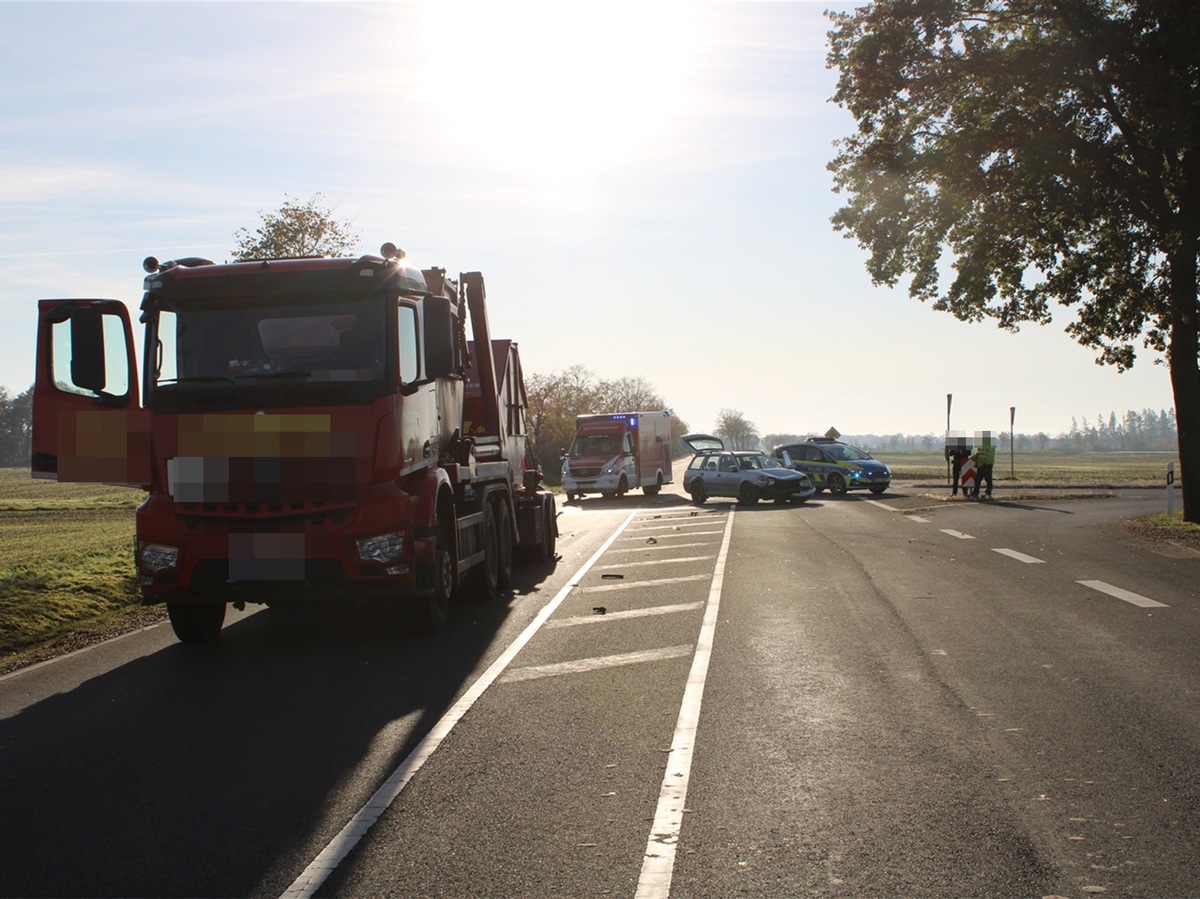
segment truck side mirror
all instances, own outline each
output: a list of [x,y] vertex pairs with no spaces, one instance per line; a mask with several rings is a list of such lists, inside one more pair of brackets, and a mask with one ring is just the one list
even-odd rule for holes
[[84,306],[73,309],[70,317],[71,329],[70,335],[71,351],[70,369],[72,382],[75,386],[100,394],[107,385],[103,323],[103,312],[93,307]]
[[463,368],[459,357],[457,317],[451,300],[445,297],[431,296],[423,299],[423,323],[425,351],[425,378],[431,380],[449,375]]

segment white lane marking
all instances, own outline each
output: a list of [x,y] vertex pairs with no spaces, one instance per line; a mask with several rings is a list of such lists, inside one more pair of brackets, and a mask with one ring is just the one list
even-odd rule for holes
[[[677,524],[669,524],[645,526],[631,528],[626,536],[630,538],[635,537],[639,534],[644,533],[668,530],[681,530],[685,527],[708,527],[715,523],[710,520],[699,520],[679,519]],[[712,533],[722,533],[719,530]]]
[[[657,533],[663,531],[672,531],[677,532],[678,537],[695,537],[699,534],[721,534],[720,527],[714,531],[694,531],[690,528],[685,530],[682,525],[668,525],[663,527],[643,528],[633,528],[621,539],[626,540],[635,540],[642,534],[648,534],[653,531],[656,538],[671,537],[671,534]],[[713,527],[713,522],[705,521],[696,527]]]
[[509,683],[584,672],[682,657],[692,654],[693,648],[690,644],[649,650],[632,652],[515,669],[508,671],[499,679],[499,683]]
[[895,508],[881,501],[868,499],[861,500],[862,501],[886,510],[888,511],[895,512],[900,511]]
[[[711,534],[718,534],[723,533],[719,527],[716,531],[689,531],[676,534],[659,534],[653,535],[655,540],[665,540],[669,537],[702,537]],[[641,530],[634,534],[627,534],[620,539],[624,540],[640,540]]]
[[[654,544],[632,547],[614,548],[610,550],[609,555],[621,553],[640,552],[649,552],[664,549],[668,547]],[[673,550],[681,548],[708,547],[712,546],[712,542],[698,542],[694,543],[671,544],[669,548]]]
[[634,510],[557,594],[534,618],[526,628],[439,720],[430,731],[384,782],[367,802],[281,895],[281,899],[297,899],[313,896],[337,867],[392,803],[473,705],[504,671],[515,657],[566,598],[580,578],[595,564],[639,513]]
[[941,529],[941,532],[949,535],[958,539],[968,540],[975,539],[974,537],[959,531],[951,529]]
[[597,566],[595,570],[623,569],[624,568],[642,566],[655,566],[674,563],[679,563],[710,560],[715,558],[715,556],[710,555],[708,556],[677,557],[635,562],[628,562]]
[[929,523],[929,519],[914,515],[907,516],[909,520],[921,523]]
[[718,616],[725,567],[735,514],[730,510],[721,546],[713,575],[703,621],[683,698],[657,806],[640,873],[635,899],[665,899],[669,896],[678,841],[681,829],[700,712]]
[[1168,608],[1168,605],[1133,592],[1122,589],[1098,580],[1076,580],[1077,583],[1143,608]]
[[692,602],[606,613],[587,616],[577,616],[550,621],[546,625],[546,629],[601,623],[611,621],[655,616],[695,610],[701,607],[702,602]]
[[642,587],[659,586],[709,579],[709,573],[669,578],[665,578],[642,580],[633,580],[579,588],[579,592],[586,593],[605,592],[609,591]]
[[1001,554],[1027,564],[1044,564],[1046,561],[1008,548],[992,548],[994,552]]

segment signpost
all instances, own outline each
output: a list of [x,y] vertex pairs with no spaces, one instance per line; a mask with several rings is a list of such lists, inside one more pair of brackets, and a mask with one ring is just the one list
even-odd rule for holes
[[[952,403],[952,393],[947,393],[947,412],[946,435],[946,444],[949,445],[950,435],[951,407]],[[951,479],[951,464],[949,456],[947,456],[947,482],[949,483]]]
[[1015,430],[1015,412],[1016,406],[1010,407],[1010,478],[1015,479],[1015,457],[1014,452]]

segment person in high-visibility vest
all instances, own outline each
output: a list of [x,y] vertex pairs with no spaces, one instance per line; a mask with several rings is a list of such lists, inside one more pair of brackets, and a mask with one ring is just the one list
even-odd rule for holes
[[996,453],[996,447],[989,434],[985,433],[979,446],[972,457],[976,464],[977,470],[972,496],[978,498],[981,484],[986,480],[986,487],[985,496],[990,498],[993,490],[993,469]]

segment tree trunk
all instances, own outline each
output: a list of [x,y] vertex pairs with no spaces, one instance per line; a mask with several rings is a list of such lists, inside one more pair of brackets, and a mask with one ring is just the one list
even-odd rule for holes
[[1196,243],[1192,242],[1181,251],[1170,254],[1171,321],[1169,351],[1170,372],[1175,405],[1184,519],[1189,522],[1200,523],[1200,332],[1198,328],[1197,265]]

